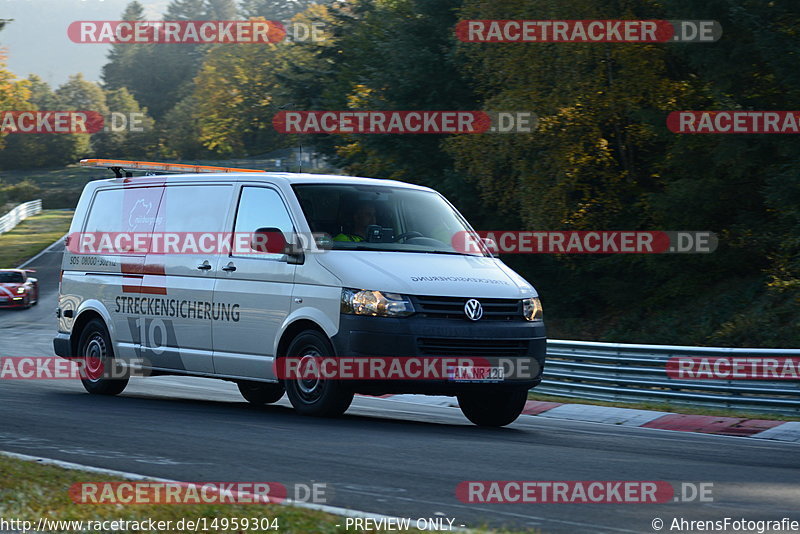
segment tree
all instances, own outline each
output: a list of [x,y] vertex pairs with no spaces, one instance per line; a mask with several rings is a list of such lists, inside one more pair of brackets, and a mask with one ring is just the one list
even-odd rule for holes
[[[320,43],[297,43],[293,49],[303,51],[305,62],[290,61],[287,73],[281,73],[295,109],[322,110],[473,110],[479,107],[468,79],[453,51],[453,30],[461,0],[446,0],[438,2],[419,0],[378,1],[359,0],[331,5],[325,17],[327,39]],[[434,187],[446,194],[458,207],[470,212],[478,222],[490,221],[494,215],[481,207],[474,185],[465,181],[454,168],[453,157],[442,149],[443,135],[326,135],[304,136],[336,166],[344,168],[348,173],[409,181]],[[309,11],[303,14],[310,20],[320,18]]]
[[200,128],[200,141],[208,149],[223,156],[239,155],[265,152],[279,147],[279,136],[272,127],[271,118],[277,111],[274,94],[279,90],[275,74],[281,60],[278,45],[267,44],[256,46],[218,47],[210,52],[196,80],[194,99],[198,106],[194,113]]
[[[96,83],[85,80],[81,73],[69,77],[68,81],[57,88],[55,94],[62,109],[71,110],[85,110],[99,113],[107,121],[109,117],[109,110],[103,89]],[[75,151],[75,158],[89,157],[93,154],[91,144],[91,134],[73,134],[78,141]]]
[[[295,69],[306,69],[314,61],[321,47],[305,47],[292,42],[252,46],[219,46],[212,48],[206,56],[195,82],[191,101],[197,103],[190,116],[183,118],[193,126],[174,124],[173,128],[196,127],[204,149],[220,155],[247,155],[258,154],[294,144],[294,139],[276,132],[272,125],[272,118],[280,110],[294,105],[295,95],[286,83]],[[324,20],[328,13],[324,6],[316,5],[293,19],[299,22],[310,22],[312,18]],[[168,145],[185,144],[169,140]],[[196,150],[190,146],[184,148],[193,152]]]
[[[798,229],[797,211],[790,207],[799,196],[796,151],[789,136],[679,136],[665,130],[665,116],[672,111],[698,109],[796,109],[799,103],[795,60],[800,52],[796,31],[799,14],[787,5],[746,0],[670,0],[658,3],[641,0],[506,0],[492,3],[468,0],[460,14],[463,19],[529,18],[534,19],[716,19],[733,38],[706,45],[532,44],[523,46],[462,44],[458,48],[485,109],[533,110],[540,115],[539,127],[532,135],[457,137],[446,142],[460,170],[478,183],[484,199],[510,215],[519,214],[527,228],[541,230],[584,229],[703,229],[718,232],[723,242],[715,255],[701,256],[532,258],[523,271],[537,272],[540,292],[560,295],[550,308],[556,316],[597,318],[603,309],[606,339],[672,341],[679,335],[685,343],[784,344],[797,336],[797,308],[786,303],[798,299],[800,248],[796,239],[786,239]],[[691,314],[704,316],[703,327],[681,323],[675,302],[692,303]],[[760,303],[764,314],[732,307],[724,299],[738,298]],[[772,273],[772,284],[786,292],[780,296],[767,293],[765,270]],[[740,288],[734,294],[727,286],[733,279]]]
[[322,1],[316,2],[313,0],[242,0],[239,8],[241,13],[244,18],[249,18],[260,17],[269,20],[287,21],[297,14],[307,9],[314,3],[326,3]]
[[172,0],[168,6],[164,16],[164,20],[172,21],[193,20],[207,20],[207,7],[206,0]]
[[[102,68],[102,77],[106,86],[112,89],[118,89],[136,83],[134,76],[142,73],[137,71],[138,64],[146,54],[147,46],[142,44],[113,44],[109,53],[108,61]],[[134,0],[125,8],[120,20],[131,21],[144,21],[144,8],[138,1]]]
[[208,0],[205,7],[206,11],[206,15],[209,20],[233,20],[237,18],[237,7],[234,0]]
[[[109,56],[109,63],[103,68],[103,80],[110,89],[127,88],[141,106],[147,108],[154,119],[160,120],[180,101],[189,95],[192,89],[192,81],[199,69],[203,57],[212,45],[187,44],[124,44],[114,45]],[[235,3],[231,0],[171,0],[162,20],[169,21],[214,20],[230,20],[236,17]],[[143,12],[137,1],[129,4],[122,16],[124,20],[142,20]]]
[[[53,167],[75,162],[79,157],[89,154],[89,134],[44,134],[16,134],[8,137],[6,150],[0,151],[0,168],[22,168]],[[29,101],[24,109],[32,109],[45,111],[80,110],[94,110],[90,107],[83,107],[82,98],[76,98],[78,105],[74,101],[71,104],[52,91],[48,84],[35,75],[31,75],[24,83],[29,95]],[[77,81],[67,92],[75,95],[79,92],[75,86],[83,84]]]
[[189,95],[175,105],[166,115],[159,125],[159,156],[171,159],[211,159],[215,154],[201,143],[202,131],[199,122],[198,110],[200,106],[199,102],[193,95]]
[[[59,142],[56,136],[40,134],[15,134],[7,136],[5,149],[0,152],[0,167],[8,169],[34,167],[41,161],[47,162],[53,152],[60,154],[64,151],[53,145]],[[27,103],[25,109],[55,109],[56,101],[55,97],[48,85],[35,75],[31,75],[27,81]],[[0,109],[9,109],[2,105]]]
[[103,158],[116,158],[143,159],[155,152],[156,136],[154,121],[146,114],[147,110],[141,108],[134,98],[126,88],[105,90],[106,103],[110,111],[106,131],[94,135],[92,139],[92,146],[96,157]]
[[76,110],[89,110],[99,113],[105,117],[109,111],[103,89],[96,83],[87,81],[80,72],[79,74],[68,77],[68,81],[63,84],[56,90],[55,95],[60,103],[69,109]]
[[[25,82],[17,80],[13,73],[7,69],[6,64],[7,57],[0,49],[0,111],[11,110],[27,110],[32,108],[27,101],[30,96],[29,90]],[[13,19],[0,19],[0,31],[4,28],[6,24],[13,21]],[[4,146],[3,141],[6,135],[0,130],[0,150]]]
[[[18,80],[6,67],[6,57],[0,52],[0,111],[27,110],[35,109],[30,102],[31,93],[29,85],[26,81]],[[20,138],[19,134],[8,134],[0,131],[0,166],[8,167],[7,157],[9,152],[6,146],[9,135]]]

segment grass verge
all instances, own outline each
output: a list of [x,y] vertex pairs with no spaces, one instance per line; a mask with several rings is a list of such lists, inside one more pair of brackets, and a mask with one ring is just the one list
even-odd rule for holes
[[[391,530],[346,528],[344,517],[288,505],[272,504],[169,505],[163,504],[81,504],[73,502],[68,492],[73,484],[84,482],[112,482],[120,480],[109,476],[41,464],[0,455],[0,516],[5,520],[30,521],[34,530],[41,518],[57,521],[83,521],[82,530],[76,528],[76,524],[60,526],[72,528],[58,528],[53,523],[49,524],[48,532],[159,532],[180,532],[176,527],[181,519],[197,521],[202,527],[201,518],[206,518],[207,530],[197,529],[201,532],[218,532],[246,534],[257,530],[242,528],[211,528],[213,518],[228,519],[239,518],[239,523],[243,524],[242,518],[248,518],[251,524],[262,519],[277,520],[278,529],[267,532],[296,533],[333,533],[351,534],[355,532],[383,533]],[[104,530],[93,529],[88,522],[117,521],[129,521],[146,522],[149,518],[158,521],[171,521],[172,528],[160,531],[144,529],[115,530],[106,526]],[[520,533],[541,534],[540,530],[491,530],[481,528],[470,532],[508,534]],[[422,532],[413,527],[403,532]],[[411,526],[415,524],[416,518],[411,517]]]
[[10,231],[0,235],[0,268],[14,268],[29,258],[33,256],[60,238],[68,232],[73,215],[73,211],[45,210],[40,213],[23,221]]
[[[67,491],[74,483],[116,481],[111,477],[25,461],[0,455],[0,516],[7,520],[11,518],[32,522],[35,528],[40,518],[62,521],[145,521],[150,518],[164,521],[171,520],[173,527],[169,531],[177,532],[176,524],[180,519],[194,520],[207,517],[207,525],[211,526],[213,518],[248,518],[252,521],[264,518],[272,519],[277,518],[278,532],[301,533],[315,532],[322,533],[346,533],[343,517],[301,508],[276,504],[202,505],[184,505],[146,504],[128,505],[114,504],[106,505],[73,503]],[[246,529],[211,529],[206,532],[245,533]],[[75,532],[74,523],[72,529],[48,529],[53,532]],[[126,530],[123,532],[152,532],[149,530]],[[99,532],[95,528],[81,532]]]
[[527,395],[529,400],[555,402],[569,404],[581,404],[614,407],[671,412],[680,414],[701,415],[707,415],[721,417],[729,417],[751,419],[794,421],[800,421],[800,418],[789,415],[763,413],[715,408],[710,408],[678,404],[637,402],[625,403],[621,402],[617,403],[597,400],[562,397],[531,392]]

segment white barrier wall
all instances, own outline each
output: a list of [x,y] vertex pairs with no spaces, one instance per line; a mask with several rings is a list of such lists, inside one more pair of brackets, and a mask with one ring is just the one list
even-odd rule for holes
[[18,223],[25,219],[42,211],[42,203],[41,198],[18,205],[0,218],[0,234],[7,232],[14,228]]

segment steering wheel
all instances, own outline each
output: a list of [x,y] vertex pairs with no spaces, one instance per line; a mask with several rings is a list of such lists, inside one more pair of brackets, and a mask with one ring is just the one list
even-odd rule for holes
[[420,237],[424,237],[422,233],[415,231],[409,231],[411,232],[406,232],[401,234],[394,239],[397,241],[399,241],[411,238]]

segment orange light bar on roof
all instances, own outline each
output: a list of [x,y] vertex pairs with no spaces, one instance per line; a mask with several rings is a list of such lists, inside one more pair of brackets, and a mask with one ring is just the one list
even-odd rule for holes
[[259,170],[224,167],[167,163],[119,160],[103,159],[85,159],[80,161],[80,166],[85,167],[90,167],[114,169],[160,172],[181,173],[232,173],[236,172],[255,173],[261,173],[267,171]]

